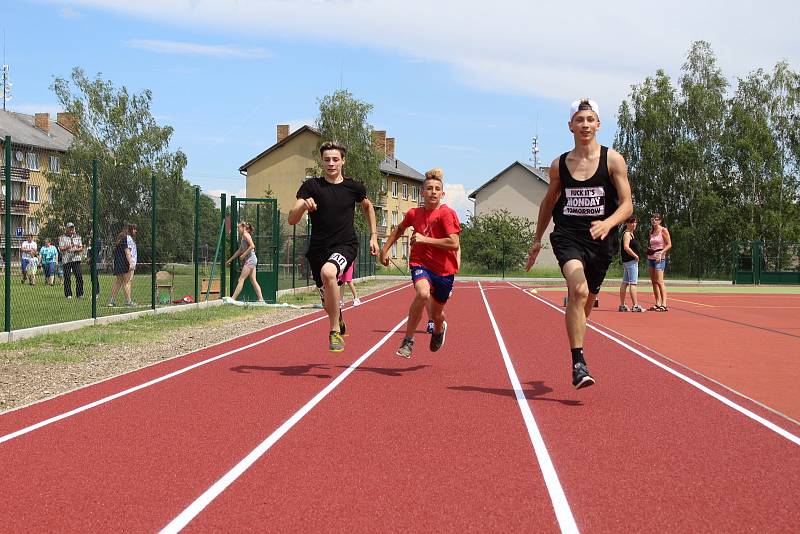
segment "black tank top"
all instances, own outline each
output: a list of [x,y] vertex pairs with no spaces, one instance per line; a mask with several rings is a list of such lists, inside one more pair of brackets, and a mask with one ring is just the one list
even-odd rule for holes
[[[567,153],[562,154],[559,161],[559,173],[561,185],[561,194],[552,211],[556,231],[565,231],[579,238],[592,240],[589,230],[592,221],[605,219],[615,212],[618,206],[618,194],[609,174],[607,156],[608,148],[602,145],[598,167],[594,175],[585,180],[577,180],[573,178],[566,164]],[[613,234],[617,234],[615,230],[607,235],[606,240]]]
[[[620,252],[622,263],[635,260],[636,258],[627,253],[624,248],[624,234],[627,233],[627,229],[623,234],[620,243]],[[639,257],[639,245],[631,231],[631,239],[629,244],[629,248]]]

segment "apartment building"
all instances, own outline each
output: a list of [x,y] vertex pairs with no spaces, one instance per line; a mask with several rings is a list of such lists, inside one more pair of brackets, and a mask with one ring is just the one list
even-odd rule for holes
[[[55,121],[51,121],[49,113],[38,113],[31,115],[0,110],[0,177],[3,181],[2,192],[0,200],[0,246],[5,247],[5,209],[11,209],[11,248],[18,249],[25,235],[29,233],[36,236],[42,223],[41,212],[50,198],[49,183],[47,179],[47,172],[58,172],[61,168],[61,159],[73,142],[76,125],[73,117],[67,113],[58,113]],[[11,206],[5,206],[5,165],[11,167]],[[5,161],[5,136],[11,136],[11,161]]]

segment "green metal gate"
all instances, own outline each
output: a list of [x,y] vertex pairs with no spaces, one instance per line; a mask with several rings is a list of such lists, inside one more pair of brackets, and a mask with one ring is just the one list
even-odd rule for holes
[[736,242],[732,243],[733,280],[734,284],[800,284],[800,243],[768,242],[753,241],[742,243]]
[[[249,222],[253,227],[252,237],[255,247],[255,253],[258,259],[256,271],[256,278],[261,288],[264,300],[271,303],[275,303],[277,298],[279,265],[280,223],[277,200],[269,198],[238,198],[234,196],[231,199],[231,225],[230,256],[236,251],[240,244],[240,237],[238,231],[238,223],[242,221]],[[237,300],[251,302],[258,300],[249,279],[245,281],[244,287]],[[236,286],[241,272],[241,264],[237,261],[231,265],[229,290],[231,294]]]

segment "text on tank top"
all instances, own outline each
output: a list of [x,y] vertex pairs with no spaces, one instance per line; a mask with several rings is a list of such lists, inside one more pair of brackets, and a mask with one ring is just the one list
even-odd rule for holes
[[573,178],[566,163],[567,153],[562,154],[559,161],[559,173],[561,185],[561,194],[553,209],[552,215],[556,229],[565,230],[583,237],[589,236],[589,231],[592,221],[605,219],[617,210],[618,204],[618,195],[608,169],[607,147],[602,145],[597,169],[591,177],[585,180],[578,180]]

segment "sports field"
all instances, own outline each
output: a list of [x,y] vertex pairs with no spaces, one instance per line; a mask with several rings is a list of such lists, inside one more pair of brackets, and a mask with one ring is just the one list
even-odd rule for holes
[[[586,357],[597,385],[578,391],[572,388],[560,288],[546,290],[531,283],[461,281],[445,311],[449,326],[445,346],[435,354],[427,350],[428,337],[420,331],[411,361],[395,357],[413,292],[407,281],[363,299],[364,305],[344,310],[348,328],[345,353],[327,352],[327,319],[321,311],[0,415],[0,454],[3,473],[3,531],[326,532],[793,532],[800,521],[797,499],[800,488],[800,295],[670,291],[670,312],[618,313],[616,293],[603,293],[586,335]],[[641,303],[650,305],[643,285]]]

